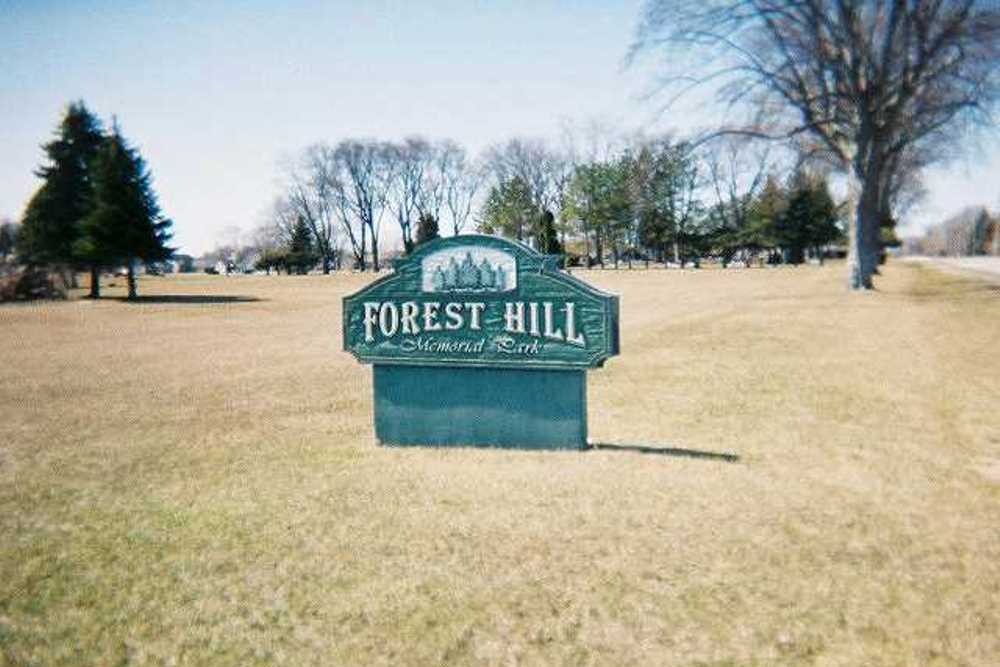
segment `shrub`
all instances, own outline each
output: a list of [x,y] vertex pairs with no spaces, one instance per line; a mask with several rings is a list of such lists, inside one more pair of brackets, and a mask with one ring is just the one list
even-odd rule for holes
[[22,301],[42,299],[62,299],[66,296],[64,288],[58,285],[55,274],[49,271],[41,269],[27,269],[20,271],[16,271],[4,277],[0,277],[0,302],[9,301]]

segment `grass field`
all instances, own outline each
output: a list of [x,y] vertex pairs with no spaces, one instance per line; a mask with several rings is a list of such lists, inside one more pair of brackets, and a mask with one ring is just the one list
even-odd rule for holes
[[918,266],[889,265],[876,294],[847,294],[843,266],[791,270],[590,272],[583,278],[622,296],[622,356],[590,375],[590,433],[598,448],[581,454],[378,448],[371,427],[371,371],[340,351],[340,298],[366,281],[359,276],[148,278],[140,282],[140,295],[190,295],[128,304],[114,299],[0,307],[0,664],[303,665],[569,664],[574,665],[997,665],[1000,660],[1000,289]]

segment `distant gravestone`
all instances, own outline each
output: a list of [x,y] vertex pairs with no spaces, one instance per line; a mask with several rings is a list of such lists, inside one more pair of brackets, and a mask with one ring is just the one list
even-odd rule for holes
[[556,268],[560,257],[542,255],[524,245],[491,236],[465,235],[430,241],[395,263],[395,271],[343,300],[343,348],[374,367],[374,417],[376,437],[381,443],[395,445],[468,445],[529,448],[585,448],[587,439],[586,372],[619,352],[618,297],[593,288]]

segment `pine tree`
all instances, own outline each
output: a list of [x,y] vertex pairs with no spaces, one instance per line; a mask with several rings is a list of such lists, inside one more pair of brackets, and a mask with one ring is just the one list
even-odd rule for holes
[[776,247],[782,243],[780,236],[782,226],[788,205],[788,193],[775,176],[770,175],[752,205],[748,225],[745,236],[751,247],[756,251],[767,249],[768,253],[768,264],[778,263],[780,256]]
[[[74,245],[75,254],[93,265],[107,266],[116,263],[125,263],[128,277],[128,299],[136,298],[135,264],[138,260],[147,263],[169,260],[174,250],[166,245],[171,237],[170,230],[172,222],[162,216],[152,184],[151,175],[138,151],[129,146],[116,125],[102,145],[93,166],[94,209],[82,222],[80,237]],[[99,279],[92,282],[91,297],[99,297]]]
[[563,254],[563,248],[558,238],[558,234],[555,225],[553,212],[546,210],[542,214],[539,227],[539,251],[545,254],[558,255]]
[[839,215],[839,210],[830,193],[826,180],[822,179],[812,183],[812,205],[807,237],[809,244],[813,249],[822,264],[823,257],[823,247],[837,241],[843,237],[843,232],[838,225]]
[[480,224],[481,231],[487,234],[496,234],[521,241],[536,236],[539,212],[532,199],[531,188],[523,178],[516,176],[491,189],[484,204]]
[[101,122],[80,101],[70,104],[53,140],[43,146],[48,162],[35,172],[44,182],[30,200],[25,211],[19,242],[19,254],[23,262],[33,265],[47,264],[69,266],[79,263],[73,247],[80,235],[80,223],[93,209],[92,167],[103,141]]
[[429,213],[425,213],[420,216],[418,222],[416,244],[418,245],[429,241],[439,237],[439,229],[438,222],[434,216]]
[[786,261],[793,264],[801,264],[804,260],[805,250],[812,247],[818,254],[821,247],[837,239],[841,231],[836,227],[837,210],[824,180],[802,173],[795,175],[789,191],[787,207],[779,219],[775,229],[776,240],[783,248]]
[[306,274],[318,261],[320,255],[316,251],[309,225],[303,217],[299,216],[293,227],[286,260],[289,272],[294,271],[300,275]]
[[793,189],[790,195],[787,208],[780,217],[776,226],[777,239],[782,247],[785,262],[795,265],[801,264],[804,260],[804,251],[808,242],[808,229],[809,221],[812,211],[812,193],[809,188],[800,186]]

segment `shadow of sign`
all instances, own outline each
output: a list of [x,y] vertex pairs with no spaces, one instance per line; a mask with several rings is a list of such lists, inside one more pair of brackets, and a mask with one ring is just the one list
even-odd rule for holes
[[207,304],[222,304],[258,302],[263,300],[255,297],[232,295],[142,295],[130,300],[125,297],[114,297],[115,300],[127,303],[144,304],[188,304],[192,305]]
[[640,445],[631,445],[596,443],[587,448],[591,451],[612,451],[689,458],[714,460],[735,463],[740,461],[739,455],[731,453],[717,452],[681,448]]

